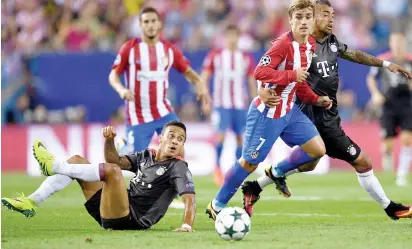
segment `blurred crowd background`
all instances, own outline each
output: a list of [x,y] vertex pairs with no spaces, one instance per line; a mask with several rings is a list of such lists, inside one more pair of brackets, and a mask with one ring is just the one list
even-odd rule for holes
[[[222,42],[221,32],[228,23],[236,23],[242,32],[239,48],[249,51],[262,51],[268,47],[271,40],[289,29],[287,10],[290,0],[103,0],[1,0],[2,20],[2,39],[1,43],[2,59],[1,70],[2,74],[2,123],[60,123],[64,122],[77,123],[86,121],[88,109],[81,105],[68,106],[64,109],[50,110],[44,105],[38,103],[37,98],[38,88],[36,82],[41,80],[33,75],[31,58],[41,53],[92,53],[99,51],[116,53],[123,42],[132,37],[140,36],[138,12],[145,6],[152,6],[158,9],[164,23],[163,36],[174,43],[185,52],[202,51],[221,46]],[[339,0],[331,1],[335,11],[335,23],[334,32],[340,40],[350,47],[370,51],[384,51],[388,45],[387,41],[391,30],[396,29],[395,20],[402,24],[410,45],[412,45],[412,1],[404,0]],[[351,89],[344,89],[339,96],[342,117],[346,120],[376,119],[378,114],[374,108],[368,105],[357,106],[355,90]],[[185,95],[179,98],[185,98],[177,109],[183,120],[197,122],[201,117],[194,99]],[[120,108],[114,110],[110,119],[114,122],[123,122],[124,113]]]

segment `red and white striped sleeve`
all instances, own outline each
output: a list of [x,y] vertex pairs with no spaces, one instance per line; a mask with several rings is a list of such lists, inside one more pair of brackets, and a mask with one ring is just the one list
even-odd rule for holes
[[202,67],[202,71],[206,71],[213,72],[214,70],[214,64],[213,59],[214,61],[214,56],[216,55],[216,51],[215,50],[211,50],[206,56],[203,62]]
[[284,39],[281,38],[274,41],[271,47],[267,53],[262,57],[254,72],[255,79],[265,83],[268,83],[282,85],[287,85],[292,82],[296,81],[296,72],[292,70],[277,70],[278,67],[286,57],[287,53],[288,53],[289,45]]
[[301,83],[297,83],[297,87],[296,94],[297,96],[302,102],[307,103],[312,105],[316,105],[317,101],[319,98],[319,97],[309,86],[307,82],[303,82]]
[[178,71],[182,73],[183,73],[189,68],[190,64],[190,62],[185,58],[183,54],[177,47],[172,44],[170,44],[170,48],[172,49],[173,53],[174,60],[173,61],[173,67]]
[[254,76],[255,63],[255,59],[253,57],[250,53],[247,53],[245,54],[247,59],[248,65],[247,70],[248,68],[247,75],[250,76]]
[[120,49],[112,66],[112,70],[114,70],[119,74],[123,74],[128,65],[128,60],[132,42],[132,40],[130,40],[128,41],[122,45]]

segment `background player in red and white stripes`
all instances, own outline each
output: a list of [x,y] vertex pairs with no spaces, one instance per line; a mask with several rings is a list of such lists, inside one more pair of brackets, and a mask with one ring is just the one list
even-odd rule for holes
[[230,127],[235,134],[237,142],[236,158],[240,158],[242,152],[243,134],[245,129],[247,109],[251,99],[256,96],[257,88],[256,81],[253,76],[255,64],[252,54],[239,50],[237,46],[240,34],[238,27],[234,25],[228,25],[225,31],[225,44],[223,49],[216,49],[209,52],[204,61],[201,76],[204,81],[209,82],[210,75],[214,74],[212,96],[214,110],[213,110],[211,118],[212,123],[216,131],[216,149],[217,161],[214,176],[216,184],[221,185],[223,182],[223,174],[220,167],[220,158],[222,153],[224,140],[226,132]]
[[[140,15],[140,25],[143,33],[142,37],[130,39],[121,47],[109,76],[109,80],[111,85],[126,102],[127,122],[127,136],[128,144],[132,144],[135,151],[140,151],[147,148],[154,133],[161,134],[162,126],[171,120],[179,120],[167,98],[167,90],[169,86],[168,75],[172,66],[184,75],[188,81],[196,86],[196,92],[198,97],[202,102],[203,111],[207,112],[210,99],[207,87],[202,81],[200,77],[191,67],[187,59],[183,56],[182,52],[169,42],[160,38],[160,31],[162,26],[159,14],[154,8],[148,7],[143,10]],[[122,83],[120,79],[121,74],[125,74],[126,88]]]
[[[198,74],[193,70],[188,61],[183,55],[181,51],[172,44],[164,39],[160,39],[160,33],[162,26],[159,13],[153,7],[148,7],[143,9],[140,15],[140,25],[143,33],[142,37],[130,39],[122,45],[114,63],[112,70],[109,76],[109,81],[111,85],[126,102],[126,113],[127,121],[126,125],[127,141],[126,151],[132,146],[134,152],[142,151],[147,148],[155,132],[160,135],[164,125],[170,121],[179,120],[167,98],[167,90],[169,86],[168,75],[172,66],[184,75],[188,81],[196,86],[196,91],[197,97],[201,100],[203,113],[209,113],[210,98],[208,90]],[[171,206],[177,208],[184,208],[184,204],[175,199]],[[122,83],[120,79],[121,74],[125,74],[126,88]],[[184,150],[179,154],[184,156]]]

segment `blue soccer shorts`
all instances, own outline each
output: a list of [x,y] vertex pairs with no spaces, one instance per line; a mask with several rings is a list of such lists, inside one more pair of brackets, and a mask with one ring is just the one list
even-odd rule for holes
[[283,141],[291,147],[296,146],[301,146],[319,134],[315,126],[303,112],[296,105],[284,116],[277,119],[270,118],[266,116],[269,109],[267,106],[262,113],[258,110],[252,101],[247,115],[246,128],[243,147],[242,157],[248,162],[254,165],[258,165],[260,162],[264,161],[276,140],[281,137]]
[[154,121],[133,126],[126,126],[126,130],[127,140],[128,145],[132,145],[134,152],[141,151],[145,149],[149,146],[151,140],[155,132],[160,135],[165,124],[171,121],[180,121],[179,117],[173,112],[161,118]]
[[235,134],[239,136],[243,135],[244,131],[245,131],[247,111],[246,109],[229,109],[220,107],[215,109],[214,110],[211,117],[212,124],[216,132],[221,133],[225,133],[228,129],[232,129]]

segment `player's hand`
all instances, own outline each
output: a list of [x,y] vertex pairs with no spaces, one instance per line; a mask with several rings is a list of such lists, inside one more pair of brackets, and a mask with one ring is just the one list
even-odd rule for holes
[[201,107],[203,114],[208,115],[210,114],[211,108],[211,98],[208,90],[206,86],[207,85],[203,83],[205,82],[201,82],[200,84],[197,84],[196,89],[197,100],[200,100],[201,102]]
[[109,126],[102,128],[102,131],[104,138],[109,139],[113,139],[117,135],[115,130],[114,127],[110,126]]
[[333,103],[331,99],[327,96],[320,96],[317,101],[317,104],[315,105],[322,107],[327,108],[325,109],[330,109],[333,105]]
[[379,106],[383,105],[385,101],[385,97],[380,93],[375,93],[373,94],[372,95],[372,103],[375,105]]
[[406,78],[408,79],[412,79],[412,73],[407,70],[404,68],[396,64],[391,62],[388,68],[391,72],[398,74],[400,73],[401,74]]
[[176,232],[192,232],[194,231],[190,228],[186,228],[180,227],[182,228],[177,228],[172,231]]
[[296,69],[296,80],[298,83],[305,82],[307,78],[309,75],[309,73],[305,70],[301,68],[297,68],[299,69]]
[[132,92],[130,90],[126,89],[122,89],[120,93],[119,92],[120,97],[124,100],[130,101],[134,101],[134,96]]
[[258,94],[260,98],[263,102],[266,105],[272,108],[278,105],[281,101],[281,97],[277,95],[274,89],[261,87],[258,90]]

